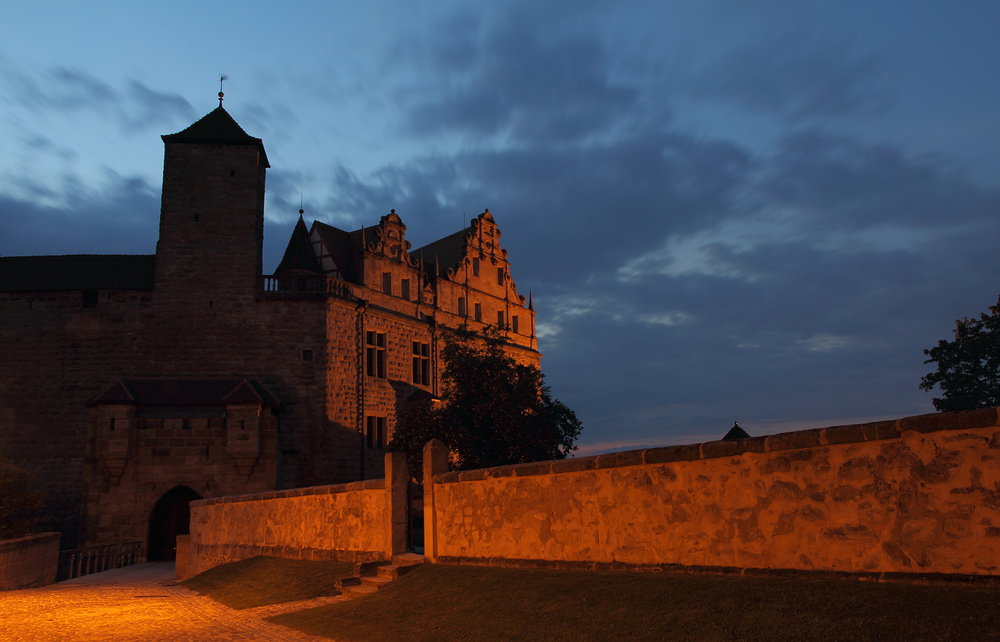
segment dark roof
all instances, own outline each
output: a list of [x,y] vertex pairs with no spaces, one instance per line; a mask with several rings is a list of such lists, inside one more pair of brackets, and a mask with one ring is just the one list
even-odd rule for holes
[[175,407],[215,406],[247,404],[259,404],[271,407],[280,405],[280,401],[256,379],[190,379],[168,378],[123,378],[91,400],[88,405],[92,406],[106,404],[131,404],[144,406]]
[[275,270],[276,274],[286,270],[308,270],[322,274],[322,269],[313,249],[308,230],[301,215],[293,231],[281,261]]
[[750,438],[750,435],[739,426],[738,422],[735,422],[733,427],[732,427],[721,440],[727,441]]
[[418,260],[422,256],[426,266],[438,265],[442,271],[457,267],[465,255],[468,235],[474,232],[471,226],[410,252],[410,256]]
[[313,230],[318,231],[325,246],[332,256],[341,274],[343,280],[353,283],[358,283],[357,275],[360,270],[360,256],[362,251],[361,244],[360,231],[350,233],[335,227],[316,221],[313,225]]
[[177,143],[225,144],[232,145],[250,145],[257,146],[262,156],[266,168],[270,167],[267,159],[262,140],[248,135],[221,105],[187,128],[178,133],[160,136],[164,142]]
[[36,291],[114,289],[131,290],[148,290],[153,289],[155,255],[65,255],[54,256],[0,257],[0,291]]

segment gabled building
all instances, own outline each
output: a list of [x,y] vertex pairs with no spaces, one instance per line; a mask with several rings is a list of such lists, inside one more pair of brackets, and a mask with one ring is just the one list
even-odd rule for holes
[[442,337],[457,327],[497,327],[511,355],[523,363],[539,364],[532,305],[517,290],[495,218],[486,210],[465,229],[413,251],[406,237],[406,226],[394,209],[371,226],[348,232],[317,221],[308,228],[300,213],[280,265],[268,276],[262,268],[265,175],[269,165],[262,141],[247,134],[221,106],[181,132],[162,137],[165,149],[159,236],[155,256],[0,257],[0,454],[35,471],[47,484],[49,528],[63,533],[63,548],[141,541],[151,557],[168,555],[173,535],[186,530],[186,503],[192,499],[381,477],[384,451],[402,408],[412,396],[439,394]]

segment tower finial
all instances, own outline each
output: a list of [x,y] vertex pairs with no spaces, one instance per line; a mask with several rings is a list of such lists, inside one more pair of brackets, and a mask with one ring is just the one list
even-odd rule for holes
[[220,90],[218,94],[219,99],[220,107],[222,107],[223,97],[224,99],[224,94],[222,90],[224,81],[228,80],[228,75],[224,74],[221,74],[220,79]]
[[300,217],[301,218],[304,213],[303,204],[303,196],[301,190],[300,193],[300,207],[299,211]]

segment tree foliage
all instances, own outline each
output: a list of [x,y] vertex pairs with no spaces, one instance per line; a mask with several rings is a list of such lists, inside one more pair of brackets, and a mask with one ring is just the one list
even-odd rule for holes
[[923,352],[930,357],[924,363],[937,363],[937,370],[926,375],[920,383],[920,389],[930,391],[937,386],[943,392],[942,398],[933,398],[933,404],[938,411],[951,411],[1000,406],[1000,299],[996,305],[989,307],[990,313],[981,313],[979,318],[965,318],[957,321],[953,341],[942,340],[933,348]]
[[449,446],[453,469],[469,469],[563,458],[576,449],[575,442],[583,426],[574,412],[552,396],[538,368],[518,363],[506,353],[497,337],[460,331],[446,339],[442,352],[443,368],[442,376],[443,390],[440,403],[427,399],[411,402],[401,413],[389,450],[407,452],[410,471],[418,475],[422,465],[422,450],[427,441],[436,437]]
[[22,468],[0,459],[0,540],[19,538],[27,535],[38,522],[37,512],[42,502],[42,492],[32,487],[32,476]]

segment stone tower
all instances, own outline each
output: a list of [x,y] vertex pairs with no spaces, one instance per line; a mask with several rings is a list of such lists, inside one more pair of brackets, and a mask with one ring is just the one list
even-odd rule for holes
[[160,224],[156,255],[154,290],[160,303],[191,301],[192,295],[205,297],[219,304],[227,302],[242,304],[254,297],[262,270],[263,216],[266,170],[269,166],[262,141],[247,134],[221,106],[183,131],[162,137],[165,148]]

